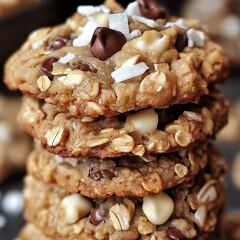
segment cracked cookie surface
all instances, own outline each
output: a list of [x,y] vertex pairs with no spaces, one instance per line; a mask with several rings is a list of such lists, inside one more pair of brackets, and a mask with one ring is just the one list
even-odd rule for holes
[[[84,116],[93,117],[118,115],[125,112],[152,107],[161,109],[176,104],[183,104],[191,102],[198,102],[201,95],[208,94],[208,85],[223,80],[228,72],[228,61],[221,47],[212,42],[198,23],[190,20],[178,19],[170,17],[154,20],[135,15],[129,11],[122,12],[118,15],[108,13],[111,9],[100,7],[103,12],[97,12],[92,15],[81,10],[62,25],[51,28],[47,28],[36,31],[30,36],[26,42],[8,61],[5,68],[5,81],[11,89],[18,89],[27,94],[43,99],[47,102],[58,106],[76,116]],[[123,32],[118,32],[126,42],[120,51],[116,31],[112,30],[121,28]],[[95,42],[102,44],[101,34],[106,34],[106,42],[111,42],[100,49],[95,47]],[[89,36],[96,27],[101,27],[99,31]],[[99,60],[106,57],[110,57],[105,60]],[[113,44],[116,48],[112,49]]]

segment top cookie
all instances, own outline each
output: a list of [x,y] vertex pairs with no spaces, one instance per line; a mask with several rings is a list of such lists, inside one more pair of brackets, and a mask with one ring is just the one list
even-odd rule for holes
[[208,94],[208,85],[221,80],[225,78],[228,72],[228,61],[221,47],[212,42],[197,22],[193,21],[168,17],[167,11],[152,0],[148,1],[140,0],[129,4],[126,10],[116,14],[111,13],[122,9],[111,1],[103,6],[80,6],[77,13],[60,26],[41,29],[31,34],[27,41],[8,61],[5,68],[5,81],[10,88],[19,89],[23,92],[43,99],[47,102],[60,107],[69,112],[74,116],[82,116],[97,117],[101,115],[108,116],[117,115],[124,112],[150,107],[157,108],[165,108],[174,104],[181,104],[198,101],[201,95]]

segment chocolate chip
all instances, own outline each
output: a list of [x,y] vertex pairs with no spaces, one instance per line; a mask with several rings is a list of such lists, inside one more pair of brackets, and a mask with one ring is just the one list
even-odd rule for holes
[[101,171],[103,176],[103,177],[111,180],[115,177],[114,173],[109,170],[103,170]]
[[169,227],[168,230],[168,234],[171,239],[176,240],[182,240],[186,239],[184,235],[183,235],[181,231],[174,227]]
[[51,79],[53,78],[53,76],[51,72],[52,72],[53,68],[53,63],[57,61],[59,59],[52,57],[50,58],[48,58],[42,63],[41,68],[42,73],[46,75]]
[[100,170],[96,171],[91,170],[89,173],[89,177],[95,181],[101,180],[103,177],[103,176]]
[[99,225],[103,220],[104,222],[104,214],[105,216],[104,212],[99,209],[93,209],[91,212],[90,218],[90,222],[95,226]]
[[89,177],[95,181],[98,181],[102,179],[103,178],[112,180],[115,176],[114,173],[109,170],[96,170],[98,171],[91,170],[89,173]]
[[187,45],[188,44],[188,40],[185,34],[178,34],[176,38],[176,41],[174,47],[180,52],[182,52]]
[[96,69],[88,64],[83,62],[77,62],[77,63],[75,62],[74,64],[70,63],[70,64],[73,69],[77,69],[83,71],[88,71],[93,73],[97,73],[97,69]]
[[121,50],[123,46],[126,42],[127,41],[125,36],[121,32],[104,27],[98,27],[95,31],[92,38],[91,43],[91,51],[94,56],[103,61],[104,61],[109,58],[117,52]]
[[138,0],[138,3],[140,11],[143,16],[147,18],[157,20],[155,19],[161,18],[165,18],[168,16],[168,12],[167,8],[159,4],[157,0]]
[[69,37],[61,37],[54,39],[50,44],[49,49],[54,51],[55,50],[61,49],[62,47],[66,46],[67,43],[69,39]]

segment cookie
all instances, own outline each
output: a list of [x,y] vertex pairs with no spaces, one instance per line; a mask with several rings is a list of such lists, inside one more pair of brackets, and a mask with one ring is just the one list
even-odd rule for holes
[[51,154],[37,145],[36,150],[30,155],[28,162],[28,173],[40,180],[46,183],[54,183],[72,193],[80,192],[83,195],[92,198],[106,198],[114,195],[119,196],[144,196],[153,193],[157,193],[165,189],[173,187],[194,177],[206,164],[208,159],[212,152],[212,146],[207,153],[207,148],[204,143],[193,150],[188,150],[174,153],[163,156],[156,157],[147,161],[138,157],[125,157],[109,159],[86,158],[61,158],[60,156]]
[[188,182],[166,191],[140,198],[127,198],[113,197],[105,199],[88,199],[78,194],[70,194],[65,190],[56,185],[45,184],[35,179],[31,176],[26,177],[26,187],[24,192],[25,202],[25,217],[29,222],[34,224],[38,227],[46,234],[54,238],[75,239],[83,239],[81,234],[87,234],[94,239],[153,239],[154,237],[161,236],[165,239],[176,239],[175,236],[181,236],[188,239],[196,238],[214,231],[216,225],[225,201],[225,195],[223,185],[223,175],[226,169],[225,163],[217,153],[212,153],[212,160],[205,170],[200,173],[197,177]]
[[66,157],[92,156],[101,158],[112,157],[116,157],[124,155],[129,155],[142,156],[148,158],[148,155],[163,153],[192,148],[209,137],[213,136],[227,123],[228,109],[228,103],[224,97],[217,91],[212,91],[210,95],[202,97],[199,104],[177,105],[165,110],[150,109],[118,115],[118,117],[90,119],[88,118],[77,119],[66,113],[58,112],[55,106],[45,103],[41,103],[31,98],[24,98],[22,107],[19,116],[19,122],[23,129],[41,142],[51,152]]
[[8,61],[5,68],[5,82],[12,89],[19,89],[24,93],[42,99],[51,104],[56,105],[75,116],[97,117],[103,115],[108,117],[130,111],[152,107],[161,109],[176,104],[183,104],[191,102],[198,102],[201,95],[208,94],[208,85],[222,80],[228,75],[228,60],[222,48],[211,41],[199,24],[194,21],[169,17],[165,9],[155,3],[153,12],[149,11],[147,7],[139,1],[130,3],[126,11],[116,14],[108,14],[112,11],[105,6],[89,7],[80,6],[77,13],[70,17],[63,25],[41,29],[32,33],[26,42]]
[[16,115],[20,107],[20,102],[19,98],[11,98],[0,95],[0,183],[13,172],[22,171],[24,170],[27,157],[31,150],[31,143],[30,138],[21,132],[17,125],[16,119]]

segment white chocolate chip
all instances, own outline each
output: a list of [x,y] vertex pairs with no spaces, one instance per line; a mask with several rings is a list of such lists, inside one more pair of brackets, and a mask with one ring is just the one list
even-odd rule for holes
[[73,224],[77,222],[89,214],[92,208],[92,203],[86,198],[85,198],[79,194],[72,194],[62,199],[61,206],[64,210],[65,214],[65,219],[66,223],[71,224]]
[[67,74],[67,76],[62,77],[58,80],[62,80],[61,81],[65,86],[72,87],[80,84],[84,78],[85,73],[83,71],[79,70],[75,70],[71,71],[71,72]]
[[140,111],[136,113],[128,115],[126,120],[125,127],[129,132],[135,131],[141,134],[142,135],[147,135],[152,133],[156,131],[158,124],[158,114],[152,109],[148,109],[146,110]]
[[65,129],[61,127],[58,127],[54,128],[50,130],[49,129],[45,135],[46,141],[47,139],[47,144],[52,147],[54,147],[58,145],[61,141],[64,130]]
[[123,204],[115,204],[115,205],[111,207],[109,214],[114,228],[115,228],[116,231],[125,231],[129,230],[130,226],[130,221],[131,219],[130,214],[127,207]]
[[200,48],[204,47],[204,43],[205,37],[204,33],[201,31],[196,30],[192,28],[187,31],[188,42],[188,46],[191,47],[197,46],[198,47],[202,47]]
[[153,195],[148,196],[143,198],[143,204],[142,208],[144,213],[150,222],[156,225],[160,225],[163,224],[168,221],[172,214],[174,209],[174,203],[172,199],[165,193],[164,192],[160,192],[160,193]]
[[116,70],[111,74],[113,79],[114,79],[116,83],[119,83],[124,81],[135,77],[140,76],[148,70],[150,68],[143,62],[142,62],[135,65],[130,66],[122,67]]
[[136,16],[132,16],[132,19],[135,21],[137,21],[142,23],[152,28],[154,28],[158,26],[157,22],[151,19],[149,19],[144,17]]
[[58,62],[63,64],[67,64],[68,63],[75,58],[75,54],[71,53],[67,53],[67,54],[59,59]]
[[50,80],[47,76],[43,75],[45,76],[40,76],[37,80],[37,84],[39,88],[41,91],[41,92],[45,92],[50,88],[51,84],[51,81]]

